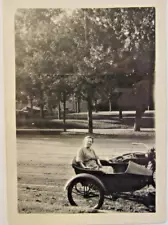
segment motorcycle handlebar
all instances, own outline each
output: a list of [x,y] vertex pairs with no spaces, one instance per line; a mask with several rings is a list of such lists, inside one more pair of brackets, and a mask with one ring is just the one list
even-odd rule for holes
[[155,150],[154,146],[153,148],[152,148],[147,145],[143,143],[132,143],[132,145],[143,145],[146,149],[150,150],[148,149],[152,150]]

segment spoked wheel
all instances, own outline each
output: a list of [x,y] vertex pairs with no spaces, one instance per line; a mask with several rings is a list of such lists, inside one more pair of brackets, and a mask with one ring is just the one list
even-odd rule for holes
[[68,188],[68,199],[71,205],[75,206],[79,206],[84,207],[95,209],[99,209],[102,205],[104,201],[104,191],[100,184],[96,181],[90,178],[86,178],[80,177],[81,178],[77,178],[72,181]]

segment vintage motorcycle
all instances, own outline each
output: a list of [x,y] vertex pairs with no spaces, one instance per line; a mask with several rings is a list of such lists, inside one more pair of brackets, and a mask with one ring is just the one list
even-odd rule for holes
[[138,152],[125,154],[121,156],[116,157],[109,160],[100,160],[103,166],[112,166],[114,173],[110,174],[101,171],[81,168],[79,164],[74,159],[72,165],[76,175],[67,182],[65,186],[65,190],[67,190],[67,196],[69,201],[71,205],[76,206],[85,206],[96,209],[99,209],[103,204],[105,196],[112,196],[117,193],[127,192],[131,192],[142,189],[147,185],[151,185],[155,188],[155,149],[153,148],[144,154]]

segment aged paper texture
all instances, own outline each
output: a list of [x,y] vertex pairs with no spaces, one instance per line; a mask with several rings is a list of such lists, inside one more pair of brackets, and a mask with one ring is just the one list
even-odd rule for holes
[[[57,224],[140,224],[148,224],[165,222],[166,217],[166,135],[166,68],[166,30],[165,26],[166,22],[166,1],[164,0],[159,1],[155,0],[132,0],[124,1],[126,0],[85,1],[81,2],[77,1],[53,0],[30,1],[20,0],[5,0],[3,3],[3,37],[4,41],[3,45],[4,67],[5,93],[5,119],[6,141],[7,175],[7,197],[8,217],[9,225],[48,224],[48,225]],[[46,9],[49,8],[126,8],[128,7],[154,7],[156,14],[156,24],[155,28],[156,32],[155,51],[155,95],[155,129],[156,135],[155,139],[156,155],[156,211],[153,213],[148,212],[142,213],[132,212],[119,212],[115,211],[104,213],[68,213],[70,214],[62,213],[34,212],[20,213],[18,209],[18,184],[18,176],[17,172],[18,160],[18,151],[16,139],[16,102],[15,98],[16,94],[15,53],[15,14],[17,9],[40,8]],[[31,174],[35,173],[37,167],[33,167]],[[59,205],[59,200],[55,199],[55,204]],[[43,163],[44,158],[41,159]],[[25,157],[23,152],[23,157]]]

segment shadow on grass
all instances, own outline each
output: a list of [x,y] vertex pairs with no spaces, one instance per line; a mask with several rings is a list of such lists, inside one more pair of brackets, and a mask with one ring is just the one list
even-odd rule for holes
[[[93,119],[103,120],[106,119],[119,119],[119,112],[115,114],[111,114],[111,112],[103,112],[105,113],[101,112],[95,113],[93,111]],[[66,115],[67,119],[77,119],[86,120],[87,118],[87,113],[70,113]],[[135,112],[129,113],[124,112],[123,114],[123,118],[134,118],[135,116]],[[154,117],[154,113],[152,112],[147,112],[149,113],[144,113],[143,117],[146,118],[152,118]]]
[[[66,120],[66,122],[64,126],[63,121],[54,119],[55,120],[43,119],[21,119],[16,121],[16,127],[18,128],[33,129],[37,128],[38,129],[63,129],[65,125],[65,129],[86,129],[88,128],[88,124],[87,120],[75,120],[71,119]],[[133,128],[134,124],[134,118],[125,118],[121,120],[112,118],[112,120],[108,119],[104,120],[100,120],[94,119],[93,122],[93,129],[122,129]],[[154,128],[155,124],[154,118],[142,118],[141,123],[141,127],[144,128]]]
[[[144,128],[154,128],[155,126],[155,119],[153,118],[142,118],[141,121],[141,127]],[[135,119],[133,118],[125,118],[121,120],[120,123],[120,124],[125,125],[132,127],[134,126]]]

